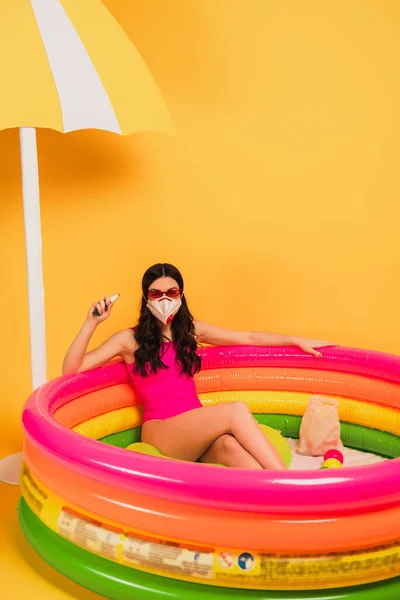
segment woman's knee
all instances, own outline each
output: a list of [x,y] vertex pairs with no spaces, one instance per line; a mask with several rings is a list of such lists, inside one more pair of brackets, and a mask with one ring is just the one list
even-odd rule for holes
[[243,402],[231,402],[229,410],[230,421],[232,426],[239,424],[243,424],[243,422],[251,416],[251,412],[247,404]]
[[230,454],[237,449],[238,443],[236,439],[232,435],[226,434],[221,436],[215,441],[213,445],[216,452],[220,454]]

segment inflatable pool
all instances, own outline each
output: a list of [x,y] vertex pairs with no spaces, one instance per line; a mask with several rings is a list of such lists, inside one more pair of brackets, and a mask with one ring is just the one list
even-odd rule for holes
[[195,381],[202,404],[240,400],[247,402],[258,421],[282,432],[285,437],[298,437],[301,419],[311,394],[326,394],[338,400],[343,444],[385,456],[388,460],[362,467],[312,471],[248,471],[177,461],[131,452],[125,449],[140,440],[141,410],[124,364],[117,363],[89,372],[61,377],[38,389],[27,401],[22,417],[25,431],[24,461],[21,478],[22,496],[19,509],[21,526],[30,544],[48,563],[75,582],[113,600],[133,598],[216,599],[223,593],[226,598],[295,599],[371,599],[399,600],[400,591],[400,357],[339,347],[323,349],[323,359],[305,355],[296,348],[217,347],[202,349],[203,367]]

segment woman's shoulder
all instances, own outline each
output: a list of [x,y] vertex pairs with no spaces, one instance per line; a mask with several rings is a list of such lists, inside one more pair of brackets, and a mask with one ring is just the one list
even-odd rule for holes
[[132,353],[136,351],[138,346],[137,342],[135,337],[134,328],[131,328],[119,331],[116,335],[118,335],[120,344],[124,350]]

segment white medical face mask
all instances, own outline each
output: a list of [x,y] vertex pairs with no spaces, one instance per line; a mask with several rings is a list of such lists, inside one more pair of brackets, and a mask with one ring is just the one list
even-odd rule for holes
[[152,300],[148,300],[147,306],[151,313],[158,319],[165,324],[171,323],[175,315],[181,307],[182,303],[181,298],[175,299],[170,298],[166,296],[160,297],[162,298]]

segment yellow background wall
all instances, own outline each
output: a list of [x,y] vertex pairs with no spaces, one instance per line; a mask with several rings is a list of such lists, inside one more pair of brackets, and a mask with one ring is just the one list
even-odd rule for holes
[[[112,318],[95,336],[98,343],[113,331],[135,323],[141,274],[152,262],[175,262],[185,273],[189,302],[196,317],[227,327],[259,328],[331,339],[336,342],[400,353],[398,309],[400,301],[399,271],[400,257],[399,230],[400,50],[400,5],[392,0],[281,1],[257,0],[104,0],[143,55],[162,90],[179,134],[175,139],[149,134],[122,138],[101,132],[82,132],[65,136],[47,130],[38,133],[41,182],[49,377],[58,375],[66,348],[79,327],[92,300],[117,290],[122,294]],[[20,409],[30,389],[29,353],[23,224],[21,203],[18,135],[15,130],[0,133],[0,197],[1,365],[0,418],[3,425],[2,454],[20,448]]]

